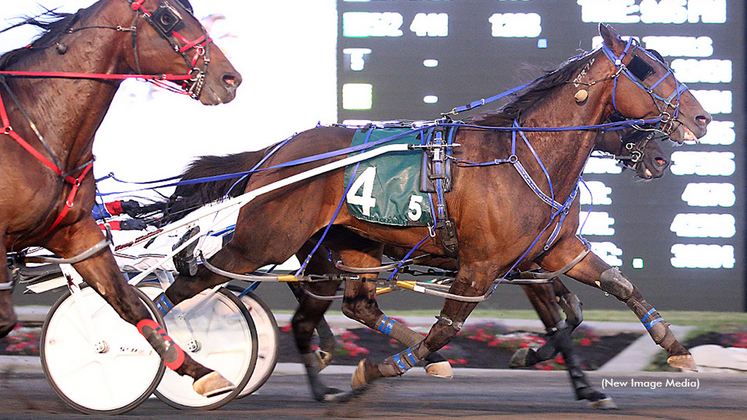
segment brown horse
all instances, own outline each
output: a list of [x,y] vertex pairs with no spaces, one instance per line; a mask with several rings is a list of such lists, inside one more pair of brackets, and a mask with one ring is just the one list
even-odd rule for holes
[[[578,213],[568,208],[580,174],[594,143],[596,132],[587,128],[557,131],[541,131],[545,127],[585,127],[600,124],[616,111],[627,118],[663,120],[662,129],[677,141],[704,136],[711,117],[660,60],[631,42],[623,42],[613,28],[600,24],[603,47],[574,58],[539,80],[499,112],[477,117],[457,130],[453,158],[465,162],[494,162],[504,158],[509,163],[453,168],[453,184],[446,206],[458,236],[459,269],[441,313],[425,339],[381,315],[375,309],[376,282],[346,281],[342,312],[372,328],[384,323],[389,333],[410,348],[377,364],[362,360],[350,384],[356,389],[378,378],[398,376],[450,341],[478,302],[490,295],[495,279],[502,278],[520,263],[534,262],[550,272],[563,270],[568,276],[609,293],[626,303],[644,324],[654,340],[669,352],[671,366],[694,369],[691,355],[676,339],[657,311],[643,297],[639,290],[621,273],[587,250],[586,245],[575,235]],[[241,210],[232,241],[210,259],[210,265],[232,273],[249,273],[262,266],[285,261],[311,240],[321,237],[317,232],[332,224],[323,244],[338,254],[346,266],[373,267],[380,265],[384,244],[412,248],[426,238],[418,249],[436,255],[445,255],[443,238],[431,237],[427,227],[403,228],[379,225],[355,219],[343,205],[334,219],[338,204],[344,200],[342,169],[336,169],[254,197]],[[268,170],[252,175],[244,191],[251,191],[345,157],[336,153],[350,145],[354,131],[344,127],[319,127],[299,134],[266,159]],[[165,294],[175,304],[206,288],[227,280],[203,265],[194,277],[179,276]],[[314,396],[324,400],[328,391],[315,374],[313,356],[304,355]],[[323,314],[297,310],[294,323],[316,325]],[[271,169],[275,165],[329,152],[320,160]],[[528,188],[525,176],[519,173],[517,161],[538,188]],[[552,242],[550,238],[564,213],[569,214]],[[553,198],[555,211],[544,202],[551,193]],[[328,295],[337,287],[322,285]]]
[[[2,76],[1,98],[8,115],[3,114],[4,134],[0,147],[0,240],[6,253],[15,253],[14,260],[22,260],[24,247],[41,246],[68,260],[89,284],[128,322],[136,326],[170,368],[194,378],[196,390],[203,394],[224,391],[232,385],[219,374],[195,362],[166,336],[122,276],[109,249],[99,228],[91,215],[95,196],[95,181],[92,172],[94,136],[123,78],[133,74],[180,75],[185,93],[209,106],[231,101],[242,78],[214,44],[192,13],[188,0],[102,0],[74,14],[58,14],[49,22],[29,21],[47,30],[29,46],[5,54],[0,61]],[[0,269],[0,334],[6,334],[16,323],[11,300],[12,282],[9,278],[6,259]],[[158,117],[139,115],[133,110],[136,119]]]
[[[144,216],[151,223],[165,224],[177,221],[190,211],[219,200],[225,196],[236,197],[244,191],[248,178],[237,179],[250,172],[266,155],[266,151],[255,151],[223,156],[204,156],[192,162],[180,177],[180,181],[199,181],[195,183],[178,185],[167,203],[161,203],[160,208],[164,213],[155,221],[151,211],[155,205],[147,206]],[[580,324],[582,317],[579,299],[569,291],[557,276],[548,284],[521,285],[548,332],[546,344],[538,350],[525,349],[512,359],[511,367],[526,367],[554,357],[560,350],[567,361],[574,387],[579,397],[591,401],[595,407],[608,408],[612,405],[611,400],[591,388],[569,346],[570,340],[565,339],[564,330],[557,334],[563,325],[558,303],[563,308],[570,331]],[[667,136],[656,130],[627,129],[597,133],[594,149],[607,153],[627,167],[632,168],[641,179],[661,178],[669,164],[669,159],[658,142],[668,140]],[[298,315],[294,326],[297,345],[302,354],[311,352],[311,336],[315,326],[320,340],[320,350],[316,352],[322,367],[331,362],[331,355],[335,345],[335,339],[324,319],[319,325],[303,325]],[[288,283],[298,299],[307,299],[299,309],[299,314],[325,312],[330,303],[305,298],[303,288],[297,283]],[[305,271],[310,274],[343,273],[322,253],[315,253]],[[446,377],[452,376],[447,360],[435,352],[426,358],[426,371],[433,376]],[[435,257],[424,264],[456,272],[458,265],[456,259]],[[402,259],[409,249],[392,246],[384,246],[384,254],[396,260]],[[185,274],[197,268],[192,249],[186,249],[175,258],[195,264],[191,269],[182,270]],[[303,262],[314,244],[308,242],[296,256]],[[316,286],[308,285],[309,290],[316,291]],[[525,269],[535,268],[529,264]],[[306,305],[316,305],[308,309]]]

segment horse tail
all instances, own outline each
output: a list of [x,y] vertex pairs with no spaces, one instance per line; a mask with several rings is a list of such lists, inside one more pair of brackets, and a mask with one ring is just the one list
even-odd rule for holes
[[222,156],[202,156],[191,162],[181,175],[180,180],[183,181],[214,177],[222,175],[235,174],[237,176],[224,179],[178,185],[174,192],[168,199],[167,210],[159,224],[164,225],[180,219],[195,209],[210,203],[215,202],[227,196],[234,197],[241,195],[244,191],[251,175],[244,173],[251,170],[257,165],[273,146],[263,150],[244,152]]

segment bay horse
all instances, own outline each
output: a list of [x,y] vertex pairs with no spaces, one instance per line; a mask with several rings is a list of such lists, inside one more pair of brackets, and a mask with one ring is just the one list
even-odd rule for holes
[[[559,352],[563,353],[578,399],[588,399],[594,408],[614,408],[611,398],[591,388],[571,347],[570,332],[582,322],[580,302],[556,276],[549,280],[549,284],[531,284],[521,285],[548,332],[546,342],[540,349],[520,349],[511,360],[510,367],[527,367],[552,358]],[[261,150],[222,156],[203,156],[193,161],[179,177],[179,181],[198,181],[193,183],[179,183],[167,202],[156,204],[164,214],[155,221],[149,212],[144,212],[149,223],[156,223],[160,226],[180,220],[189,212],[227,197],[236,197],[242,193],[249,178],[242,175],[250,173],[267,154]],[[669,139],[664,133],[649,129],[625,129],[599,132],[596,137],[593,149],[607,153],[627,168],[632,168],[640,179],[661,178],[671,161],[658,143]],[[315,351],[320,370],[331,362],[336,340],[324,319],[316,326],[306,323],[297,315],[293,325],[299,351],[303,354],[311,352],[311,335],[315,327],[319,337],[319,349]],[[325,313],[330,303],[306,297],[299,283],[289,284],[298,300],[305,299],[297,313]],[[435,352],[426,357],[425,371],[430,375],[440,377],[452,377],[451,368],[445,357]],[[344,273],[323,253],[315,253],[306,269],[307,274]],[[457,259],[435,256],[423,264],[454,272],[458,270]],[[384,255],[400,261],[409,249],[389,245],[384,247]],[[315,244],[307,243],[296,255],[300,261],[304,261]],[[192,248],[174,257],[196,264]],[[568,329],[563,329],[565,324],[559,307],[565,312]],[[538,267],[527,265],[526,270]],[[309,285],[310,290],[315,290],[316,286]],[[340,282],[332,282],[339,286]]]
[[[639,317],[654,341],[669,352],[668,363],[677,368],[696,369],[690,353],[678,342],[663,319],[627,277],[592,253],[576,234],[578,213],[570,208],[581,171],[593,147],[597,127],[615,112],[629,119],[661,122],[660,129],[677,142],[704,136],[711,117],[663,63],[632,41],[624,42],[612,27],[601,23],[599,30],[604,45],[570,60],[529,86],[524,93],[497,112],[479,116],[458,128],[452,159],[488,164],[473,166],[456,166],[446,206],[458,236],[458,273],[438,318],[424,339],[376,310],[376,283],[372,281],[345,281],[343,313],[373,328],[383,325],[386,332],[409,348],[378,363],[362,360],[351,380],[352,388],[363,388],[378,378],[399,376],[450,341],[479,301],[489,296],[498,280],[522,263],[533,262],[549,272],[559,272],[617,297]],[[265,265],[283,263],[309,241],[322,238],[318,232],[328,229],[322,243],[338,255],[347,267],[379,267],[384,244],[420,250],[434,255],[445,255],[444,241],[439,235],[431,236],[428,227],[403,228],[379,225],[356,219],[340,203],[344,201],[343,169],[336,169],[257,196],[241,208],[232,240],[209,260],[209,265],[231,273],[248,273]],[[245,187],[248,192],[331,162],[339,161],[347,154],[355,131],[345,127],[317,127],[294,136],[265,160],[266,170],[251,175]],[[214,273],[205,263],[193,277],[180,275],[164,294],[175,305],[206,288],[226,281],[226,276]],[[324,401],[330,392],[316,374],[314,355],[302,354],[314,398]],[[323,314],[297,309],[292,324],[317,325]],[[317,288],[330,295],[336,291],[336,284],[321,282]],[[542,130],[557,126],[574,128],[570,130]],[[527,173],[537,188],[528,188]],[[520,174],[517,161],[526,172]],[[579,100],[580,89],[587,93]]]
[[[0,95],[4,138],[0,145],[0,243],[13,261],[23,260],[23,249],[32,246],[42,246],[73,265],[89,285],[105,299],[124,320],[136,326],[170,369],[193,378],[195,390],[204,395],[228,391],[233,385],[218,373],[194,361],[165,334],[122,276],[102,232],[91,215],[96,188],[92,170],[94,136],[105,115],[122,80],[137,75],[155,80],[178,80],[184,93],[206,105],[231,102],[242,78],[218,48],[214,46],[204,28],[194,16],[188,0],[101,0],[73,14],[55,14],[45,22],[35,19],[27,22],[44,28],[44,33],[28,46],[6,53],[0,60]],[[7,334],[17,322],[11,299],[13,280],[9,278],[8,257],[0,263],[0,336]],[[133,120],[159,117],[140,115],[133,109]]]

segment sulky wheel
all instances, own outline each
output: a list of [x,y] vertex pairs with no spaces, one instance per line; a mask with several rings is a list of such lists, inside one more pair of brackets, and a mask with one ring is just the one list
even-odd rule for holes
[[[162,378],[165,368],[159,356],[135,327],[125,321],[90,287],[84,287],[73,295],[68,292],[57,301],[49,311],[43,327],[40,348],[41,362],[45,375],[56,394],[65,402],[77,410],[89,414],[121,414],[135,408],[151,395]],[[160,314],[148,298],[136,289],[135,291],[159,323],[163,324]]]

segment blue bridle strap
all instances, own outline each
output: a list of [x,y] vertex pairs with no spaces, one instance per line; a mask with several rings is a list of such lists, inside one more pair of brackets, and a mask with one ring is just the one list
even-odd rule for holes
[[[674,109],[671,117],[676,118],[679,110],[680,97],[688,88],[685,84],[678,81],[670,68],[657,82],[649,87],[645,85],[622,63],[622,59],[626,56],[634,44],[633,38],[629,38],[623,51],[620,56],[616,56],[614,52],[606,44],[602,44],[602,50],[612,63],[617,67],[618,71],[614,78],[614,83],[612,97],[613,107],[619,113],[616,104],[616,95],[618,76],[621,72],[623,74],[636,85],[645,91],[653,98],[659,112],[664,114],[669,107]],[[655,88],[671,75],[674,79],[676,87],[674,91],[665,98],[654,92]],[[660,107],[657,100],[662,102],[664,106]],[[651,56],[645,49],[641,49],[647,55]],[[650,58],[659,61],[653,57]],[[677,101],[673,102],[674,98]]]

